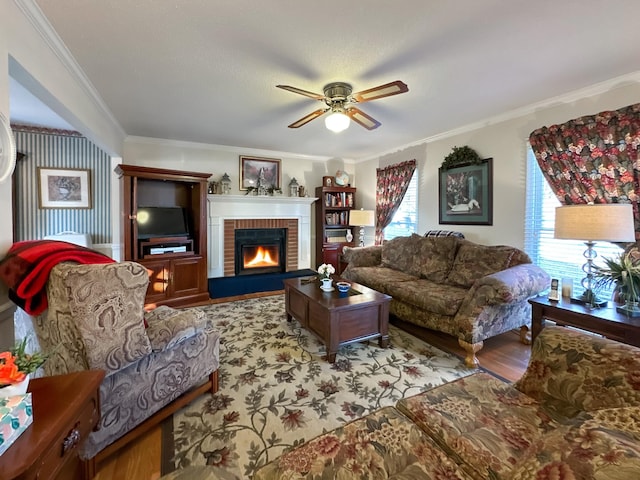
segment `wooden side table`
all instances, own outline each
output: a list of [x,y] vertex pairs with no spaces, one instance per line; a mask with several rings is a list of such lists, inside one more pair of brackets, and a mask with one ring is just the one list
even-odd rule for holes
[[569,299],[562,299],[558,301],[552,301],[542,295],[528,300],[532,307],[532,342],[544,327],[544,320],[549,319],[560,325],[576,327],[590,332],[599,334],[611,339],[635,346],[640,346],[640,317],[629,317],[616,311],[615,306],[609,301],[606,307],[590,309],[584,305],[571,303]]
[[99,388],[104,376],[104,371],[96,370],[33,379],[29,385],[29,391],[32,392],[33,422],[0,457],[0,477],[4,480],[46,480],[60,478],[83,478],[83,473],[78,456],[78,447],[98,423],[100,417],[99,398]]

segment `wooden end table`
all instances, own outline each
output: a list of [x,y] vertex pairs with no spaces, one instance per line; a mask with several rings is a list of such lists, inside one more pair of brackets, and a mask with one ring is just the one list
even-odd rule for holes
[[[299,277],[284,280],[286,311],[288,322],[295,318],[305,327],[322,339],[327,351],[327,361],[334,363],[339,346],[379,338],[380,348],[387,348],[389,340],[388,328],[390,296],[376,291],[365,286],[352,282],[350,291],[346,293],[339,293],[336,287],[333,292],[325,292],[319,288],[319,282],[315,279],[309,282],[309,277]],[[334,275],[334,284],[342,279]]]
[[590,309],[584,305],[571,303],[569,299],[563,298],[557,302],[540,295],[529,300],[532,307],[532,342],[544,327],[545,319],[549,319],[559,325],[576,327],[624,343],[640,347],[640,317],[629,317],[616,311],[615,306],[609,301],[606,307]]
[[28,390],[32,393],[33,422],[0,457],[0,477],[4,480],[46,480],[58,478],[85,478],[78,456],[78,447],[95,427],[100,419],[99,390],[104,374],[103,370],[91,370],[34,379],[30,381]]

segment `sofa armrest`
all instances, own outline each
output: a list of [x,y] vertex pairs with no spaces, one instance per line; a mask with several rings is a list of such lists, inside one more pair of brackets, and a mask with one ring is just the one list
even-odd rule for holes
[[148,325],[146,331],[153,352],[158,352],[172,348],[176,345],[185,340],[194,336],[200,332],[205,330],[207,326],[207,318],[204,312],[192,309],[188,310],[178,310],[165,306],[160,306],[154,310],[145,314],[145,319]]
[[523,376],[515,385],[517,389],[539,401],[551,412],[556,412],[558,417],[570,418],[583,411],[591,411],[609,408],[640,406],[640,348],[625,344],[596,335],[565,327],[549,326],[543,329],[534,342],[529,365]]
[[359,247],[344,247],[343,252],[343,259],[349,266],[358,267],[367,267],[380,265],[382,260],[382,246],[376,245],[375,246]]
[[548,274],[539,267],[533,264],[522,264],[482,277],[476,281],[474,285],[470,291],[470,295],[476,298],[476,303],[481,302],[485,305],[497,305],[520,302],[537,295],[549,287],[550,278]]

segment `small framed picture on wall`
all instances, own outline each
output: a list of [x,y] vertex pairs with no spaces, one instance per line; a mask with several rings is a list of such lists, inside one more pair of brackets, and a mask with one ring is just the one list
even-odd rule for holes
[[38,182],[39,204],[40,208],[69,208],[86,209],[91,208],[91,197],[90,170],[86,169],[71,169],[49,168],[38,167]]

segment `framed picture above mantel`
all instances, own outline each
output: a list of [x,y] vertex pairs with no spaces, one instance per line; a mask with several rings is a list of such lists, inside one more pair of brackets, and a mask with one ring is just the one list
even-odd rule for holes
[[245,156],[240,156],[240,190],[243,191],[260,187],[270,190],[277,190],[281,189],[281,161],[278,159],[255,157]]
[[492,225],[493,217],[492,166],[492,158],[487,158],[478,163],[458,165],[447,169],[439,168],[439,224],[467,225]]

